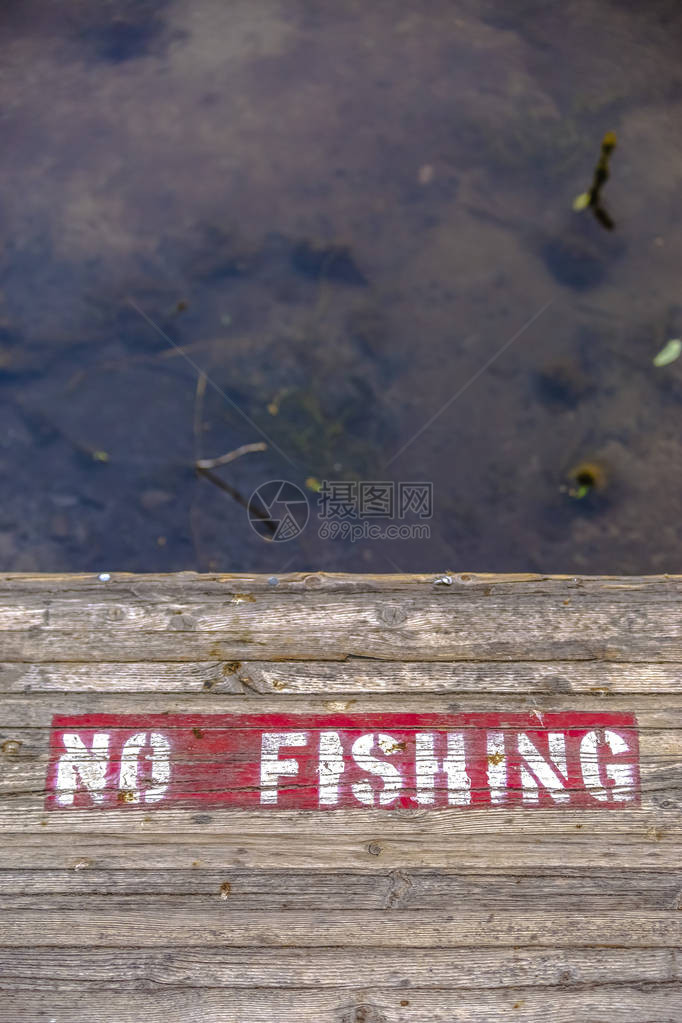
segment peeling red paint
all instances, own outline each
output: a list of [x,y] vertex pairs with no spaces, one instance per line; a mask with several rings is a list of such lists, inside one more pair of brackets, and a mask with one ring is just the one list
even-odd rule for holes
[[330,810],[340,808],[425,809],[493,807],[622,808],[639,804],[639,750],[636,718],[628,713],[519,713],[409,714],[187,714],[55,716],[52,724],[51,749],[46,788],[47,809],[143,807],[147,809],[181,805],[226,806],[232,808]]

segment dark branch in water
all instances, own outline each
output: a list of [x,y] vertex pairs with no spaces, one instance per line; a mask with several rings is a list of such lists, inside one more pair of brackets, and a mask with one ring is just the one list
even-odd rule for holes
[[214,485],[226,493],[242,506],[248,510],[251,515],[263,520],[265,527],[274,534],[276,530],[276,525],[271,522],[269,514],[264,510],[259,509],[255,501],[249,501],[236,489],[216,475],[211,470],[202,468],[195,466],[195,470],[198,475],[204,477]]
[[611,155],[617,144],[615,132],[607,132],[601,143],[600,157],[594,171],[592,183],[589,191],[575,199],[574,208],[578,210],[589,207],[600,224],[605,228],[611,230],[616,225],[602,203],[601,195],[603,188],[609,177],[609,162]]

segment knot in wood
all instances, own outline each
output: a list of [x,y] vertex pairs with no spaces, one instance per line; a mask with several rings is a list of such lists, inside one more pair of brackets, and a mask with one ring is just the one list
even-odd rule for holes
[[195,631],[197,626],[196,619],[189,615],[175,612],[168,622],[168,628],[177,631]]
[[400,605],[387,605],[381,607],[379,611],[379,618],[385,624],[391,626],[395,626],[403,624],[407,620],[408,614],[404,607]]
[[341,1023],[386,1023],[386,1016],[374,1006],[367,1004],[360,1004],[344,1012],[341,1018]]

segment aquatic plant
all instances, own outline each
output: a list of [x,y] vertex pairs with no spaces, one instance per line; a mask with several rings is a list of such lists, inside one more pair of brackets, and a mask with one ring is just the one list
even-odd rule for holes
[[575,499],[583,499],[593,491],[602,489],[606,481],[606,475],[603,467],[596,462],[584,461],[573,468],[568,474],[569,480],[568,495]]

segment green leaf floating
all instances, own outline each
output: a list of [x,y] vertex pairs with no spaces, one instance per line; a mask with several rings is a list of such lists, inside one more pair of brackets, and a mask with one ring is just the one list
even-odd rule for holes
[[682,340],[678,339],[671,339],[665,345],[658,354],[654,357],[653,362],[654,366],[659,367],[665,366],[675,361],[682,353]]

